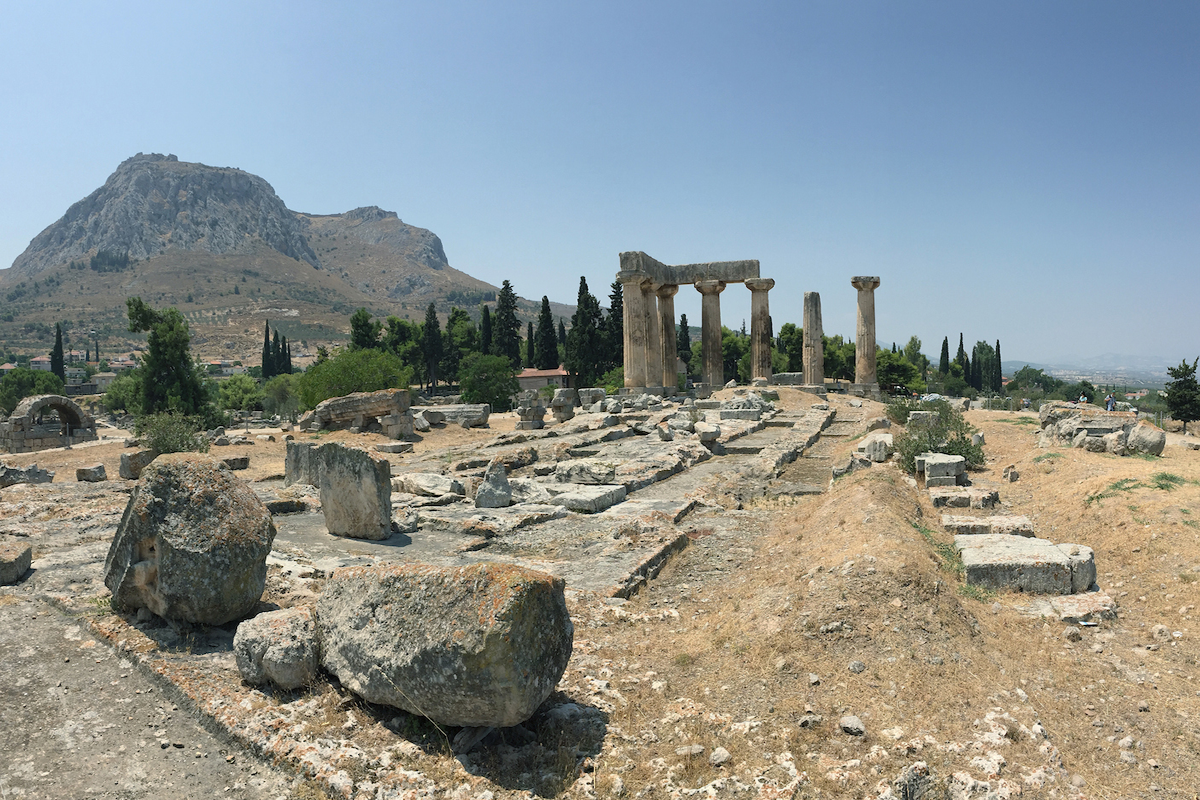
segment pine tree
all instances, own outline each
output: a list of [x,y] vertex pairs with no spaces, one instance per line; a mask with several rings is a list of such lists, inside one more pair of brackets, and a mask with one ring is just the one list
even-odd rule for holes
[[949,374],[949,363],[950,365],[948,342],[948,337],[944,337],[942,344],[938,370],[943,376]]
[[505,280],[498,295],[497,305],[492,334],[493,353],[507,357],[512,365],[513,369],[520,369],[520,327],[517,315],[517,299],[510,282]]
[[264,325],[264,337],[261,355],[262,369],[262,377],[264,381],[268,380],[276,375],[276,371],[271,346],[269,319]]
[[576,311],[572,318],[572,327],[567,335],[565,368],[576,378],[576,386],[594,386],[601,375],[600,330],[602,315],[598,302],[588,289],[586,278],[581,276]]
[[60,323],[55,323],[56,334],[55,343],[50,356],[51,360],[51,372],[65,383],[65,366],[62,329]]
[[492,327],[491,316],[489,307],[484,303],[481,307],[480,338],[480,352],[486,355],[491,354],[492,334]]
[[442,337],[435,304],[431,301],[427,308],[421,338],[421,349],[424,361],[426,375],[430,389],[436,388],[438,367],[442,357]]
[[547,296],[543,296],[540,309],[535,336],[535,350],[536,368],[541,369],[555,369],[559,364],[559,357],[557,336],[548,298]]
[[1166,384],[1166,403],[1172,418],[1183,423],[1183,433],[1187,433],[1186,426],[1188,422],[1200,419],[1200,385],[1196,380],[1197,364],[1200,360],[1196,358],[1190,366],[1184,359],[1178,367],[1168,367],[1168,373],[1174,379]]
[[527,321],[527,332],[525,346],[525,366],[533,368],[535,365],[535,352],[534,329],[532,321]]
[[1003,390],[1003,381],[1001,353],[999,340],[997,338],[995,346],[994,367],[993,390],[999,392]]

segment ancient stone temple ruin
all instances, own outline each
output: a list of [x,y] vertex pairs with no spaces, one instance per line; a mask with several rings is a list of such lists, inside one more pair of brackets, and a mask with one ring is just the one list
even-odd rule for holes
[[639,251],[621,253],[618,280],[623,286],[624,324],[624,387],[671,393],[677,383],[674,299],[680,284],[692,284],[702,295],[702,380],[709,386],[720,387],[724,382],[721,342],[720,295],[728,283],[744,283],[752,293],[751,330],[751,378],[771,379],[770,349],[771,329],[767,295],[775,281],[759,277],[759,262],[755,260],[678,265],[666,265]]
[[18,404],[9,418],[0,423],[0,448],[10,453],[22,453],[60,447],[83,441],[91,441],[97,438],[95,420],[70,398],[56,395],[38,395],[26,398]]

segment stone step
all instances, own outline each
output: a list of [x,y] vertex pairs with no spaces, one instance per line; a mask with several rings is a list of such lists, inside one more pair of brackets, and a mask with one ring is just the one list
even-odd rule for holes
[[999,500],[998,491],[974,487],[934,487],[928,489],[934,508],[941,507],[968,508],[982,509],[993,508]]
[[1093,551],[1090,547],[1074,544],[1055,544],[1047,540],[1002,534],[956,535],[953,546],[959,551],[965,570],[967,583],[995,590],[1012,590],[1035,594],[1067,595],[1088,591],[1095,582],[1096,570]]
[[999,515],[986,517],[953,515],[942,515],[942,527],[955,535],[974,535],[1001,534],[1034,537],[1033,522],[1027,516]]

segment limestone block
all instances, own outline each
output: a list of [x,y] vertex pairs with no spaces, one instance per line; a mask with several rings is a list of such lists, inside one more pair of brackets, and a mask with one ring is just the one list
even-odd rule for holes
[[720,437],[722,433],[722,428],[718,425],[706,422],[698,422],[693,424],[693,430],[697,435],[702,443],[706,444],[717,441]]
[[1015,590],[1035,594],[1069,594],[1085,591],[1095,582],[1094,556],[1091,549],[1080,545],[1056,545],[1046,540],[999,534],[973,536],[955,536],[954,546],[960,553],[965,568],[967,583],[997,590]]
[[937,477],[955,477],[965,473],[966,467],[964,456],[937,453],[925,454],[922,461],[926,478]]
[[129,480],[138,480],[143,470],[158,456],[158,451],[151,449],[142,449],[129,453],[122,453],[120,459],[119,474],[121,478]]
[[607,509],[623,501],[627,495],[627,491],[624,485],[617,484],[613,485],[574,485],[570,489],[555,496],[551,502],[563,506],[572,511],[583,513],[596,513]]
[[99,463],[88,467],[81,467],[76,469],[76,480],[79,482],[102,482],[107,481],[106,469],[103,463]]
[[414,429],[416,432],[425,433],[431,431],[431,425],[424,411],[418,411],[414,416]]
[[437,425],[443,422],[449,425],[457,425],[468,428],[473,427],[486,427],[491,410],[489,404],[450,404],[439,406],[435,409],[426,407],[421,410],[431,425]]
[[0,463],[0,489],[19,483],[39,484],[52,482],[55,473],[52,471],[39,469],[36,464],[23,468],[13,467]]
[[395,487],[397,491],[420,496],[431,497],[443,496],[448,494],[465,495],[466,491],[461,481],[436,473],[411,472],[400,475],[395,479]]
[[890,428],[891,424],[890,420],[884,416],[871,419],[867,422],[866,429],[868,432],[878,430],[885,430]]
[[719,411],[719,419],[747,420],[757,421],[762,419],[762,409],[741,408],[729,409],[722,408]]
[[934,507],[944,507],[975,508],[979,509],[992,508],[998,500],[998,493],[992,490],[968,487],[936,487],[927,489]]
[[926,488],[939,487],[949,487],[959,485],[961,476],[942,476],[938,477],[926,477]]
[[330,534],[351,538],[381,540],[391,536],[391,486],[390,463],[366,450],[334,443],[328,443],[316,449],[316,457],[321,461],[320,498],[326,526]]
[[946,530],[957,535],[975,535],[994,534],[1013,535],[1025,537],[1034,537],[1033,522],[1027,516],[1010,516],[1006,515],[982,517],[970,516],[942,515],[942,525]]
[[570,486],[570,484],[563,484],[549,485],[543,482],[524,478],[509,478],[512,503],[530,503],[543,504],[552,503],[558,487]]
[[373,449],[381,453],[396,454],[408,453],[413,452],[414,448],[413,443],[403,442],[389,442],[387,443],[378,443],[373,446]]
[[563,579],[519,567],[496,564],[449,567],[411,564],[338,570],[326,584],[317,605],[322,665],[341,680],[342,685],[370,702],[393,706],[427,718],[440,725],[507,727],[524,722],[551,693],[566,668],[573,646],[573,627],[565,604]]
[[597,484],[610,484],[615,482],[617,463],[593,458],[584,458],[560,461],[557,465],[555,472],[556,480],[562,483]]
[[0,543],[0,585],[8,585],[16,583],[30,569],[32,557],[32,547],[27,544],[20,544],[10,541]]
[[233,650],[237,666],[242,679],[254,686],[270,682],[285,690],[297,689],[311,684],[316,678],[319,658],[316,622],[312,607],[304,606],[262,613],[239,624],[233,640]]
[[236,456],[222,459],[222,461],[230,470],[239,471],[248,469],[250,460],[250,456]]
[[507,470],[502,458],[496,457],[490,463],[476,492],[474,505],[478,508],[498,508],[510,506],[513,501],[513,493],[507,477]]
[[163,618],[209,625],[221,625],[247,615],[261,598],[266,579],[266,561],[276,532],[269,512],[253,491],[222,464],[197,454],[164,454],[147,467],[132,494],[105,561],[104,580],[118,609],[146,608]]
[[580,404],[585,407],[604,401],[606,397],[606,390],[602,387],[590,387],[577,390],[578,392]]
[[1129,432],[1126,444],[1129,451],[1161,456],[1166,445],[1166,436],[1164,431],[1151,423],[1141,419]]

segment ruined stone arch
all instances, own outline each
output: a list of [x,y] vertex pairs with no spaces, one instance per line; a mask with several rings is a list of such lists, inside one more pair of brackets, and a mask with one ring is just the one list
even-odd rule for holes
[[[74,401],[67,397],[56,395],[39,395],[26,398],[19,403],[9,418],[0,423],[0,448],[12,453],[27,452],[66,445],[73,441],[94,440],[96,436],[96,424],[93,418]],[[62,425],[38,425],[38,418],[48,410],[55,411]]]

